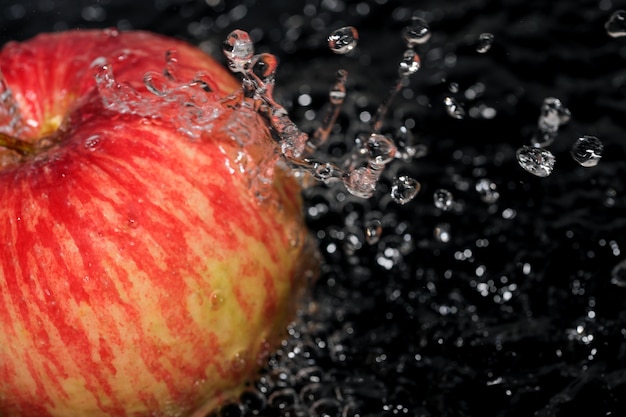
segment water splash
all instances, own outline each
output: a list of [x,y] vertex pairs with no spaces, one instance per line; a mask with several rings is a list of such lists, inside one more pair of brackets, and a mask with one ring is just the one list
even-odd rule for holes
[[18,131],[22,123],[22,120],[20,112],[11,90],[6,83],[4,76],[0,70],[0,132],[6,133]]
[[[266,119],[279,144],[280,152],[286,161],[293,169],[307,174],[326,183],[341,180],[349,193],[360,198],[369,198],[373,196],[385,166],[392,162],[397,152],[397,147],[392,139],[380,134],[384,118],[392,100],[408,78],[419,70],[421,61],[419,56],[411,47],[428,39],[428,37],[422,28],[419,42],[412,38],[406,42],[411,46],[403,55],[398,67],[398,79],[387,98],[378,108],[371,122],[371,134],[355,138],[356,145],[343,162],[338,164],[330,161],[330,156],[318,153],[319,148],[327,141],[345,99],[347,72],[342,69],[337,72],[336,80],[329,92],[329,108],[321,124],[311,136],[303,132],[292,122],[284,108],[273,99],[274,78],[278,63],[276,58],[270,54],[254,54],[254,46],[248,34],[241,30],[235,30],[227,38],[223,45],[223,53],[229,61],[229,66],[233,72],[242,74],[242,90],[225,99],[224,103],[231,106],[242,106],[255,110]],[[348,26],[334,31],[329,37],[329,47],[333,52],[342,54],[348,52],[354,48],[358,39],[358,33],[355,28]]]
[[103,104],[108,110],[123,114],[131,114],[153,119],[161,119],[164,114],[175,115],[173,122],[178,126],[178,130],[193,139],[197,139],[212,126],[213,121],[219,116],[220,109],[210,98],[211,91],[207,81],[203,80],[204,75],[200,72],[193,80],[184,82],[176,78],[177,57],[175,51],[166,51],[165,56],[165,63],[163,72],[150,71],[145,74],[143,81],[145,86],[150,93],[160,98],[160,101],[141,93],[128,83],[117,81],[112,64],[102,57],[94,60],[90,66],[93,70],[97,89]]

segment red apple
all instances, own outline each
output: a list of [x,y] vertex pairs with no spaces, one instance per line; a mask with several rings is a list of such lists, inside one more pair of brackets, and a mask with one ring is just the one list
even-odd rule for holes
[[254,111],[220,104],[240,84],[212,58],[184,42],[148,33],[107,30],[42,34],[27,42],[6,44],[0,54],[0,67],[5,80],[0,113],[0,203],[0,413],[1,417],[202,416],[237,393],[258,370],[260,361],[279,340],[292,316],[310,256],[298,185],[279,165],[275,145],[263,120]]

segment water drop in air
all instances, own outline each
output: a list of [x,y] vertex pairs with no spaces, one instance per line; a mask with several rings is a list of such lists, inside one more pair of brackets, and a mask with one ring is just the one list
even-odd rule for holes
[[491,47],[494,39],[494,35],[490,33],[481,33],[478,38],[478,43],[476,47],[476,51],[479,53],[486,53]]
[[434,203],[437,208],[446,211],[452,208],[454,202],[453,200],[453,196],[450,191],[443,189],[438,189],[434,192],[433,197]]
[[370,158],[376,165],[385,165],[392,161],[396,153],[397,149],[392,140],[383,135],[374,133],[369,136],[369,137],[366,143],[367,150]]
[[463,119],[465,116],[465,110],[461,106],[456,99],[448,96],[444,99],[444,103],[447,114],[451,117],[457,119]]
[[370,245],[376,244],[380,239],[382,232],[382,222],[378,219],[371,219],[365,223],[365,234],[366,242]]
[[447,243],[449,242],[451,238],[450,231],[450,225],[447,223],[442,223],[435,226],[435,227],[433,231],[434,236],[437,240],[438,241],[442,243]]
[[223,52],[229,61],[231,70],[234,72],[243,72],[254,55],[254,45],[247,32],[238,29],[231,32],[227,37],[223,44]]
[[549,97],[544,99],[541,108],[540,116],[538,122],[538,127],[542,132],[555,133],[557,132],[560,126],[566,123],[570,120],[571,116],[570,110],[566,108],[558,98]]
[[358,32],[355,27],[350,26],[346,26],[338,29],[332,32],[328,37],[328,45],[332,52],[339,54],[345,54],[353,50],[356,46],[358,42],[359,37]]
[[516,151],[516,157],[520,166],[530,173],[539,177],[546,177],[551,174],[555,163],[555,157],[550,151],[535,147],[527,146],[523,146]]
[[615,38],[620,37],[626,36],[626,10],[619,10],[614,12],[605,24],[605,28],[608,35]]
[[410,49],[417,45],[426,43],[431,37],[431,33],[429,25],[424,19],[417,17],[413,17],[409,26],[405,27],[402,32],[403,38],[406,44]]
[[421,60],[418,54],[412,49],[407,49],[404,53],[401,61],[399,67],[399,75],[402,77],[408,77],[416,73],[420,68],[421,64]]
[[582,166],[585,167],[592,167],[597,165],[601,158],[604,147],[602,143],[597,137],[585,135],[577,139],[571,149],[572,158]]
[[391,196],[394,201],[399,204],[405,204],[412,200],[418,193],[421,187],[420,183],[416,180],[410,177],[406,176],[401,176],[396,179],[393,182],[391,190]]

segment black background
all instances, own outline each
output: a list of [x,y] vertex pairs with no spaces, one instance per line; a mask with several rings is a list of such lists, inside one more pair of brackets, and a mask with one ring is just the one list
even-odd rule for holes
[[[186,39],[223,60],[218,45],[236,27],[250,32],[259,52],[272,52],[280,58],[275,95],[302,129],[309,132],[317,125],[306,116],[309,109],[320,115],[337,68],[349,69],[348,99],[330,144],[333,155],[347,149],[357,133],[368,129],[362,114],[373,114],[396,81],[397,65],[405,48],[400,34],[414,12],[429,21],[433,36],[427,44],[418,46],[423,66],[391,105],[384,131],[390,134],[405,124],[413,135],[407,142],[429,149],[424,157],[393,162],[373,199],[365,201],[348,197],[341,187],[318,187],[307,191],[307,219],[326,260],[310,304],[292,330],[292,336],[271,360],[256,387],[241,403],[223,409],[223,415],[312,416],[572,416],[626,416],[626,289],[616,266],[626,258],[625,146],[626,38],[609,38],[603,26],[613,11],[626,7],[624,1],[588,1],[476,0],[464,1],[365,1],[317,0],[292,2],[171,0],[138,1],[2,0],[0,4],[0,42],[26,39],[43,31],[117,26],[123,29],[145,29]],[[546,178],[536,178],[518,166],[514,150],[528,143],[535,131],[541,103],[545,97],[558,97],[573,114],[550,148],[557,160],[553,174]],[[569,157],[570,146],[581,135],[595,135],[605,143],[604,157],[596,168],[582,168]],[[359,48],[346,56],[333,55],[325,45],[329,31],[345,25],[354,25],[360,32]],[[398,205],[387,197],[393,175],[408,174],[422,183],[419,195],[406,205]],[[442,103],[454,81],[460,88],[456,96],[469,113],[462,121],[449,118]],[[363,241],[363,223],[371,214],[383,219],[383,238],[371,246]],[[483,177],[496,183],[501,198],[491,204],[481,200],[473,185]],[[432,195],[437,188],[448,188],[455,197],[455,209],[445,212],[434,207]],[[494,42],[487,54],[476,53],[476,40],[483,31],[494,34]],[[443,224],[450,228],[450,240],[442,243],[433,232]],[[469,109],[494,108],[496,116],[487,120]],[[462,94],[479,82],[485,90],[475,98]],[[301,106],[297,100],[303,93],[312,96],[311,105]],[[323,383],[315,386],[313,372]]]

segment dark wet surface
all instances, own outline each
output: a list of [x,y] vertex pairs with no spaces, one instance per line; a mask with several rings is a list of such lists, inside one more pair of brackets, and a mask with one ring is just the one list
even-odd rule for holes
[[[280,58],[275,94],[301,128],[311,133],[322,114],[328,89],[338,68],[349,70],[348,99],[328,148],[333,155],[342,155],[359,132],[367,132],[367,122],[396,80],[397,65],[405,48],[400,35],[414,11],[431,23],[432,40],[416,49],[422,57],[422,67],[392,104],[384,131],[400,142],[427,147],[426,156],[391,163],[373,200],[351,198],[341,186],[308,190],[308,221],[326,259],[311,305],[254,390],[223,411],[223,415],[302,416],[587,416],[626,416],[626,272],[618,267],[626,258],[626,117],[626,38],[609,38],[603,26],[613,11],[626,7],[626,1],[382,1],[344,2],[335,0],[282,2],[243,1],[223,3],[215,1],[1,1],[0,41],[25,39],[38,32],[70,28],[118,26],[175,35],[214,50],[233,28],[249,31],[260,52],[272,52]],[[572,113],[570,122],[562,126],[550,150],[557,157],[553,173],[540,179],[521,169],[515,158],[515,149],[528,144],[536,130],[541,103],[545,97],[558,97]],[[583,168],[568,153],[577,137],[595,135],[604,143],[604,155],[597,167]],[[349,24],[360,30],[359,46],[353,53],[340,57],[329,52],[325,39],[330,30]],[[396,175],[408,175],[421,182],[421,190],[413,201],[401,206],[390,199],[389,188]],[[384,230],[379,242],[371,245],[365,241],[364,225],[371,216],[380,219]],[[474,187],[481,178],[495,183],[500,198],[485,202]],[[444,212],[433,205],[433,193],[443,187],[455,197],[452,209]],[[447,116],[443,102],[447,95],[456,98],[468,114],[460,121]],[[486,32],[495,35],[491,49],[482,55],[476,51],[478,35]],[[449,230],[449,241],[438,240],[435,230]],[[398,136],[395,130],[405,125],[412,137]],[[306,93],[312,104],[302,107],[297,99]],[[450,83],[458,83],[459,92],[451,93]]]

